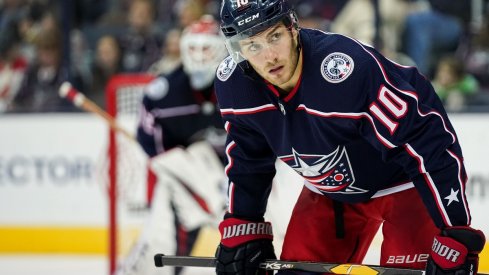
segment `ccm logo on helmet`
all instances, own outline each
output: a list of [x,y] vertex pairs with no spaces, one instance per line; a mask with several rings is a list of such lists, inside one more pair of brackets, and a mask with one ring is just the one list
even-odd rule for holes
[[241,26],[250,22],[259,18],[259,13],[257,13],[253,15],[246,18],[242,20],[238,21],[238,26]]
[[441,243],[435,238],[432,248],[433,252],[444,258],[449,261],[453,262],[457,262],[458,258],[459,257],[461,253],[460,252],[445,245]]

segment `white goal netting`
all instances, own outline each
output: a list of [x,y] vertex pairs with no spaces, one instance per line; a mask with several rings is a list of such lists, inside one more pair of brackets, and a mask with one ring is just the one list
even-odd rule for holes
[[[136,140],[127,137],[110,129],[106,162],[103,169],[106,175],[105,180],[108,193],[109,211],[109,265],[111,275],[115,269],[119,260],[123,258],[135,242],[141,230],[147,211],[148,196],[149,191],[147,165],[148,158]],[[120,126],[135,136],[138,120],[139,108],[143,93],[143,87],[154,78],[150,75],[136,74],[126,74],[113,77],[109,82],[106,89],[106,98],[107,112],[115,118]]]

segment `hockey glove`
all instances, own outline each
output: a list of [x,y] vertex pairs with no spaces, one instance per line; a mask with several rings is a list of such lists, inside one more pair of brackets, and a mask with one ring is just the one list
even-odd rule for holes
[[477,274],[479,258],[479,254],[483,249],[485,242],[485,237],[482,231],[473,229],[466,226],[459,226],[443,229],[440,235],[435,236],[434,242],[432,248],[427,264],[426,271],[426,275],[473,275]]
[[219,228],[221,235],[221,242],[216,251],[216,273],[219,275],[227,275],[231,274],[240,275],[264,275],[273,273],[268,273],[264,270],[259,269],[259,264],[267,259],[276,259],[272,242],[273,238],[272,228],[270,222],[262,222],[251,221],[234,218],[227,218],[220,223]]

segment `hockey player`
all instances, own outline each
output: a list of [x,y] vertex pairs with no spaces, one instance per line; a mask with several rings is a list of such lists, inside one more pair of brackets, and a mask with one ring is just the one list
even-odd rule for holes
[[[182,65],[173,72],[167,75],[162,75],[149,84],[145,93],[138,131],[138,140],[148,155],[153,157],[177,146],[188,146],[198,140],[206,139],[216,146],[223,146],[219,140],[220,133],[223,129],[223,123],[216,105],[213,83],[216,68],[225,56],[226,52],[223,39],[219,33],[218,23],[210,16],[206,15],[199,21],[188,27],[182,35],[180,45]],[[215,148],[220,152],[224,148]]]
[[215,215],[222,216],[225,197],[222,186],[225,177],[220,155],[224,156],[225,139],[226,135],[213,90],[213,82],[217,67],[226,55],[224,40],[220,33],[218,21],[209,16],[204,16],[200,20],[186,28],[183,32],[180,43],[182,61],[183,65],[168,75],[160,75],[145,88],[137,136],[138,141],[150,158],[151,167],[156,175],[157,180],[149,218],[137,243],[133,248],[126,259],[118,268],[118,275],[136,274],[141,275],[160,274],[171,269],[158,270],[154,267],[153,255],[162,252],[181,255],[189,255],[202,227],[219,219]]
[[470,227],[471,218],[465,193],[466,175],[459,141],[443,107],[429,82],[413,67],[407,67],[391,62],[371,47],[339,34],[299,28],[296,16],[285,0],[223,0],[220,13],[221,29],[226,37],[226,45],[230,55],[218,68],[215,89],[228,136],[226,151],[229,161],[225,169],[229,180],[228,211],[219,226],[221,241],[216,253],[218,274],[266,274],[256,267],[263,259],[275,258],[271,224],[263,219],[275,171],[274,162],[277,158],[286,163],[305,179],[305,185],[294,208],[282,249],[281,260],[361,263],[378,228],[383,223],[383,237],[380,264],[386,266],[426,269],[428,274],[476,274],[479,255],[485,243],[484,233]]

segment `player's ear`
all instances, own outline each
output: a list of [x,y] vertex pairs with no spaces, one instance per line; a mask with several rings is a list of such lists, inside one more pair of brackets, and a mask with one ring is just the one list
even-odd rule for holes
[[294,47],[298,48],[299,46],[299,30],[295,28],[292,28],[291,31],[293,41],[294,45]]

